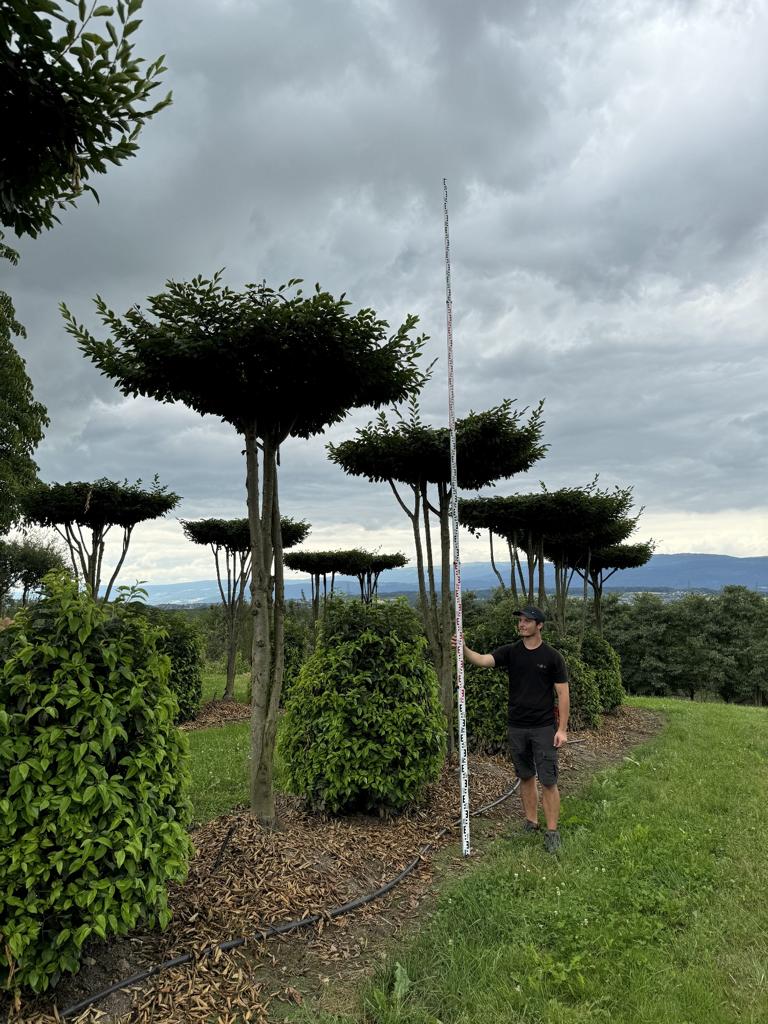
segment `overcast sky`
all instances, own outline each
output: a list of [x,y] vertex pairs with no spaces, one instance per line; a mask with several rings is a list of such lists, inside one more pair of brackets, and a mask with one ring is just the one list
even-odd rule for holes
[[[768,443],[768,2],[744,0],[588,0],[533,2],[442,0],[146,0],[136,50],[149,59],[166,52],[174,103],[143,130],[138,156],[94,183],[102,203],[86,197],[46,236],[20,243],[22,263],[2,273],[29,337],[18,345],[52,424],[36,456],[44,480],[159,478],[183,497],[182,517],[245,515],[243,446],[228,426],[179,407],[123,398],[78,351],[56,311],[59,301],[96,328],[91,298],[99,293],[119,312],[161,290],[165,281],[224,270],[228,284],[299,277],[375,309],[395,326],[414,311],[429,335],[428,358],[440,357],[422,400],[425,421],[447,423],[442,178],[449,185],[457,414],[491,407],[509,396],[525,407],[545,398],[546,456],[530,474],[499,483],[496,494],[587,483],[597,472],[603,485],[634,485],[637,506],[646,506],[637,538],[657,537],[659,551],[767,555]],[[409,525],[387,488],[348,478],[325,458],[324,443],[348,437],[371,417],[365,412],[311,442],[288,442],[281,455],[281,510],[312,522],[310,548],[361,546],[411,552]],[[122,579],[164,582],[211,578],[213,561],[171,519],[139,528]],[[486,559],[487,546],[462,533],[464,560]]]

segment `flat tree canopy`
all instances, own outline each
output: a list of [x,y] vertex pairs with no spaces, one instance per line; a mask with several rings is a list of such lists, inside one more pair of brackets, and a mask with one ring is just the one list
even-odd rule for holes
[[[228,520],[211,518],[199,520],[181,520],[183,530],[188,539],[198,544],[225,549],[234,552],[250,554],[251,546],[249,522],[247,518]],[[281,525],[282,545],[284,549],[290,548],[303,541],[310,531],[310,524],[303,520],[297,521],[287,517],[281,517]]]
[[119,0],[116,6],[43,0],[3,3],[0,21],[0,121],[3,125],[3,145],[0,151],[0,224],[31,237],[54,225],[56,208],[74,203],[83,190],[94,191],[87,181],[91,173],[105,173],[108,164],[119,164],[137,152],[136,138],[145,123],[171,101],[170,94],[154,106],[146,103],[165,69],[162,56],[142,69],[142,60],[134,56],[131,38],[142,22],[136,18],[144,0]]
[[389,554],[378,552],[370,552],[363,549],[344,549],[329,551],[300,551],[288,553],[285,558],[285,565],[290,569],[309,573],[312,579],[312,596],[313,610],[317,618],[319,595],[319,577],[323,576],[324,584],[329,573],[332,577],[331,593],[333,591],[333,578],[337,575],[352,576],[357,577],[361,592],[361,601],[370,602],[376,593],[380,575],[384,571],[405,566],[408,562],[407,556],[400,552]]
[[[99,594],[102,564],[106,538],[112,527],[122,528],[122,552],[102,599],[108,600],[113,585],[125,559],[133,530],[138,523],[163,516],[178,504],[180,497],[163,487],[155,476],[151,489],[142,488],[140,479],[133,484],[120,483],[103,478],[93,482],[37,483],[24,494],[23,503],[25,520],[40,526],[53,527],[67,544],[75,573],[80,575],[95,597]],[[83,535],[83,527],[91,533],[90,545]]]
[[[358,431],[354,439],[328,446],[329,457],[351,475],[363,476],[372,481],[394,481],[412,485],[427,483],[451,483],[449,428],[432,427],[422,422],[415,405],[411,404],[409,419],[399,417],[391,424],[383,413],[372,423]],[[498,480],[529,469],[545,453],[547,446],[541,442],[541,404],[524,420],[527,409],[515,410],[511,401],[507,399],[498,406],[479,413],[472,412],[456,421],[457,479],[459,488],[475,490],[491,484]]]
[[[439,680],[450,753],[453,740],[453,666],[455,655],[451,645],[453,626],[450,586],[450,536],[449,521],[451,496],[450,429],[423,424],[415,397],[409,403],[407,418],[395,410],[396,420],[391,424],[383,414],[356,434],[351,440],[328,446],[329,457],[351,475],[362,476],[371,481],[387,481],[413,528],[421,614]],[[477,489],[530,468],[544,453],[547,446],[541,442],[542,403],[525,417],[528,409],[516,410],[508,399],[497,406],[480,413],[472,412],[456,421],[457,485],[461,488]],[[440,538],[440,581],[438,590],[429,513],[437,518]],[[407,502],[397,487],[403,484],[411,493]]]
[[86,356],[126,395],[147,395],[163,402],[180,401],[202,414],[214,414],[238,429],[279,446],[288,436],[307,438],[342,420],[351,408],[381,405],[406,398],[427,379],[416,363],[425,339],[409,337],[419,320],[412,314],[392,336],[388,336],[389,325],[367,307],[351,314],[345,295],[337,299],[317,286],[312,294],[305,296],[295,279],[275,290],[260,284],[249,284],[239,293],[222,284],[219,272],[210,281],[198,276],[190,282],[167,282],[166,291],[147,299],[147,312],[132,306],[121,319],[98,296],[95,302],[100,317],[113,339],[100,342],[61,305],[67,327]]

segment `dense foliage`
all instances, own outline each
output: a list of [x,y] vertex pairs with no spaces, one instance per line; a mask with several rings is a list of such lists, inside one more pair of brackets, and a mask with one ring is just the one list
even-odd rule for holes
[[158,650],[170,658],[168,683],[178,702],[178,711],[175,717],[175,722],[184,722],[195,718],[198,712],[202,695],[202,673],[204,661],[204,644],[200,631],[192,621],[179,612],[165,611],[141,604],[139,608],[160,631],[157,641]]
[[567,665],[569,674],[570,712],[569,729],[575,730],[594,727],[599,724],[601,705],[601,698],[597,674],[594,668],[584,660],[580,638],[574,635],[559,636],[555,634],[547,638],[550,645],[562,653]]
[[95,304],[109,337],[99,341],[62,306],[68,329],[84,353],[126,396],[145,395],[163,402],[179,401],[200,413],[219,416],[239,431],[244,443],[247,508],[253,547],[249,582],[254,626],[251,671],[252,704],[250,774],[251,813],[267,826],[275,823],[273,767],[279,705],[284,673],[284,571],[279,512],[279,450],[288,437],[308,438],[343,420],[352,409],[401,402],[418,392],[429,376],[417,363],[426,339],[410,337],[419,319],[411,314],[390,336],[389,324],[368,307],[351,314],[346,296],[335,297],[318,286],[306,297],[297,278],[276,289],[261,283],[246,284],[241,293],[223,285],[220,272],[209,281],[199,276],[188,282],[168,281],[165,292],[148,298],[145,310],[135,303],[121,319],[98,297]]
[[142,61],[134,56],[131,37],[142,22],[136,17],[144,0],[119,0],[115,8],[108,4],[62,3],[57,0],[28,0],[3,4],[0,25],[0,120],[4,126],[4,142],[0,157],[0,223],[19,234],[35,235],[54,224],[57,208],[74,202],[83,190],[94,191],[86,182],[91,173],[103,173],[109,164],[119,164],[137,152],[136,138],[146,121],[170,102],[170,95],[152,107],[145,104],[164,70],[162,57],[142,69]]
[[[19,516],[19,502],[22,491],[36,480],[37,468],[33,454],[49,421],[45,407],[34,399],[32,384],[23,359],[16,350],[11,340],[12,335],[25,336],[24,328],[17,322],[10,296],[0,291],[0,380],[2,384],[0,391],[0,534],[5,533]],[[0,244],[0,256],[9,250]]]
[[329,604],[321,624],[315,649],[302,668],[287,704],[280,749],[285,760],[290,788],[305,798],[310,806],[332,812],[400,810],[421,797],[427,785],[438,776],[445,753],[444,729],[435,673],[428,660],[425,640],[417,616],[404,600],[367,604],[338,598]]
[[626,695],[622,683],[620,658],[605,638],[594,629],[586,631],[581,643],[581,656],[585,664],[595,672],[601,711],[612,712],[621,705]]
[[620,655],[624,683],[629,693],[685,696],[692,699],[696,697],[762,705],[768,703],[768,597],[740,586],[728,586],[719,595],[687,594],[674,600],[667,600],[656,594],[639,594],[627,602],[612,596],[606,603],[604,614],[604,634]]
[[3,632],[4,659],[0,672],[0,909],[4,940],[0,947],[0,987],[26,986],[39,992],[56,983],[62,972],[76,972],[86,939],[127,933],[140,922],[168,924],[167,882],[183,879],[189,854],[186,744],[172,723],[178,707],[168,685],[169,659],[160,652],[158,631],[124,599],[106,606],[79,592],[71,579],[49,577],[42,601],[18,614],[13,625]]

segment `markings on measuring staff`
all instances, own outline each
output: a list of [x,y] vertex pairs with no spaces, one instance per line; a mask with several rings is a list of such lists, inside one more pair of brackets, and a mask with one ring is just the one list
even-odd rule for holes
[[461,570],[459,541],[455,403],[454,398],[454,371],[449,229],[447,180],[443,178],[446,294],[446,309],[448,364],[448,387],[451,489],[450,511],[452,520],[454,583],[455,605],[455,633],[457,638],[456,655],[456,686],[457,692],[461,802],[462,854],[467,857],[470,853],[469,798],[463,646],[463,622],[461,598]]

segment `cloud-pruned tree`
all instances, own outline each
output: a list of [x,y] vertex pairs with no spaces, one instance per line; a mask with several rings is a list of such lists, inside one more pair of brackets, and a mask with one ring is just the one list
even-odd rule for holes
[[[227,656],[225,689],[221,699],[234,700],[235,673],[240,621],[246,585],[250,575],[251,561],[251,544],[249,522],[247,518],[228,520],[210,518],[193,521],[181,520],[183,530],[188,539],[197,544],[209,546],[214,556],[218,587],[222,600],[226,630],[226,646]],[[310,525],[304,521],[296,521],[287,517],[281,517],[282,548],[286,549],[304,541],[310,530]]]
[[[333,596],[336,575],[353,576],[359,581],[361,600],[369,604],[376,596],[379,577],[383,571],[404,566],[409,562],[403,553],[388,554],[357,549],[291,552],[284,560],[287,568],[309,574],[311,583],[311,603],[314,622],[320,617],[320,581],[322,577],[323,608],[329,596]],[[331,578],[329,594],[328,583],[329,574]]]
[[[400,507],[411,522],[414,538],[421,614],[440,683],[441,699],[451,751],[453,739],[453,668],[454,656],[450,641],[453,630],[450,559],[450,508],[451,496],[450,441],[448,428],[438,428],[422,423],[415,398],[410,401],[406,417],[395,410],[395,420],[391,423],[383,413],[373,422],[358,431],[354,439],[328,446],[329,458],[349,474],[389,484]],[[527,409],[515,410],[510,400],[481,413],[472,412],[456,421],[458,487],[475,490],[529,469],[547,449],[541,440],[541,403],[524,419]],[[435,559],[432,535],[433,526],[439,531],[439,555]],[[406,501],[400,488],[410,491]]]
[[597,630],[602,634],[603,629],[602,614],[602,600],[605,583],[618,571],[642,566],[650,560],[655,549],[655,541],[652,539],[645,542],[615,544],[611,546],[599,547],[591,552],[589,571],[585,574],[585,569],[577,567],[576,571],[583,578],[586,574],[593,593],[594,618]]
[[566,604],[573,576],[578,573],[584,579],[582,621],[582,635],[586,626],[587,598],[593,551],[619,544],[627,539],[635,529],[640,512],[632,516],[633,496],[631,487],[622,488],[617,486],[610,490],[599,488],[596,478],[584,487],[567,487],[552,491],[545,488],[540,506],[544,556],[553,564],[555,583],[554,606],[554,621],[559,632],[564,635],[566,628]]
[[[156,475],[149,489],[142,488],[142,481],[120,483],[103,478],[93,482],[37,483],[26,492],[23,501],[24,518],[29,522],[54,529],[67,545],[74,574],[79,576],[93,596],[108,601],[114,584],[125,560],[134,528],[138,523],[156,519],[168,513],[178,504],[180,497],[161,485]],[[101,596],[102,569],[107,537],[114,527],[122,531],[120,556]]]
[[[545,604],[543,537],[542,529],[545,495],[536,493],[459,499],[458,505],[459,519],[462,525],[476,535],[486,528],[489,533],[491,563],[502,590],[506,589],[506,583],[496,564],[494,549],[494,536],[503,539],[507,545],[510,562],[509,586],[513,599],[533,604],[537,600],[540,607]],[[538,578],[538,599],[534,596]],[[525,553],[525,571],[521,553]]]
[[4,125],[0,164],[0,223],[18,234],[35,236],[58,220],[55,210],[74,203],[85,189],[96,195],[88,180],[91,174],[103,174],[109,164],[119,164],[137,152],[137,137],[148,120],[171,102],[170,93],[158,103],[148,105],[150,94],[156,89],[165,70],[162,56],[148,65],[134,54],[132,37],[142,22],[137,17],[144,0],[119,0],[115,8],[108,4],[61,3],[56,0],[26,0],[22,3],[3,3],[0,25],[0,122]]
[[99,296],[96,300],[98,314],[112,337],[100,342],[62,306],[67,327],[85,354],[126,395],[145,395],[163,402],[180,401],[202,414],[212,414],[231,424],[244,438],[247,497],[252,553],[251,587],[253,623],[251,751],[251,811],[264,824],[274,824],[273,754],[284,669],[284,577],[278,489],[278,452],[288,437],[307,438],[342,420],[351,409],[405,401],[422,387],[426,376],[417,363],[425,339],[411,337],[419,319],[411,314],[391,336],[388,324],[367,307],[352,314],[346,297],[335,298],[318,286],[306,297],[295,279],[275,290],[263,284],[248,284],[240,293],[222,285],[220,272],[210,280],[198,277],[189,282],[168,282],[165,291],[148,299],[146,310],[134,305],[123,317],[116,315]]

